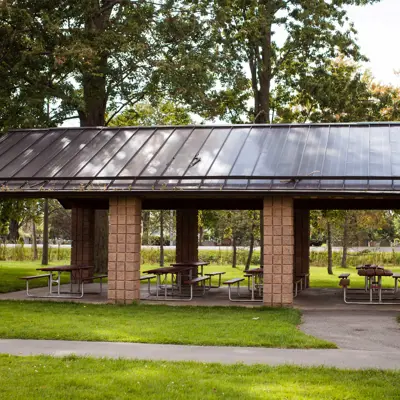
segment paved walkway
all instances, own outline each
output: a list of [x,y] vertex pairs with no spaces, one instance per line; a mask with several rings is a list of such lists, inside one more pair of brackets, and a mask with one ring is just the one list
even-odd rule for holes
[[81,356],[140,359],[151,360],[184,361],[215,362],[227,364],[239,363],[250,364],[267,364],[271,365],[292,364],[306,366],[329,366],[341,368],[362,369],[369,368],[392,369],[400,369],[400,350],[394,350],[389,352],[339,349],[320,350],[314,349],[291,349],[228,347],[169,345],[101,342],[65,341],[43,340],[20,340],[6,339],[0,341],[0,353],[6,353],[16,355],[36,355],[43,354],[55,356],[65,356],[73,354]]
[[395,319],[399,315],[399,311],[390,311],[383,309],[377,310],[362,310],[358,309],[349,311],[345,310],[335,311],[303,311],[303,323],[300,328],[307,334],[335,343],[340,349],[359,350],[370,350],[388,352],[396,351],[400,352],[400,325]]

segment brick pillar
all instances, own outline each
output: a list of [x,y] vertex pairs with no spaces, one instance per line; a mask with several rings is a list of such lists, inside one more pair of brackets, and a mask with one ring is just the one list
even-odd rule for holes
[[188,209],[190,210],[177,210],[176,215],[176,262],[198,261],[198,210]]
[[293,277],[294,255],[294,220],[293,199],[288,197],[272,196],[264,199],[263,217],[264,221],[264,304],[268,306],[279,307],[293,305]]
[[[71,265],[94,265],[94,224],[95,220],[94,215],[95,210],[86,208],[76,207],[72,207],[72,225],[71,234],[72,238],[71,257]],[[84,271],[82,275],[88,277],[94,271]],[[75,281],[75,277],[73,273],[72,280]]]
[[141,238],[141,199],[134,197],[116,197],[110,199],[109,220],[109,240],[108,271],[108,299],[110,303],[116,303],[127,304],[140,300],[140,260]]
[[294,274],[294,278],[299,278],[303,276],[303,274],[309,274],[309,247],[310,225],[310,214],[309,210],[296,209],[294,212],[294,222],[295,244],[295,255],[294,259],[295,263]]

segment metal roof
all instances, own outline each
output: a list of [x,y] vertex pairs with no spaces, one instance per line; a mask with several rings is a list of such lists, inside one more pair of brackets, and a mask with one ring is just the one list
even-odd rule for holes
[[256,191],[287,191],[296,192],[313,191],[348,192],[400,191],[400,123],[354,124],[307,124],[192,126],[64,128],[21,130],[10,131],[0,138],[0,191],[102,191],[106,190],[141,191],[167,190]]

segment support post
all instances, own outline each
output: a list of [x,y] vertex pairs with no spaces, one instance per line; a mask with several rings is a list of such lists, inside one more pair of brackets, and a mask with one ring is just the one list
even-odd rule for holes
[[293,302],[293,277],[294,255],[294,220],[293,199],[289,197],[272,196],[264,199],[263,215],[264,235],[264,284],[263,301],[265,305],[275,307],[292,306]]
[[109,220],[109,239],[108,248],[109,252],[108,261],[108,299],[109,303],[127,304],[140,300],[140,261],[141,239],[141,199],[134,197],[115,197],[110,199]]
[[[302,209],[295,209],[294,213],[295,217],[294,220],[295,242],[295,259],[294,278],[301,277],[310,272],[309,261],[309,247],[310,225],[310,211]],[[309,280],[306,280],[306,287],[310,286],[309,285]]]
[[179,209],[176,213],[176,262],[189,262],[198,261],[198,210],[194,209]]
[[[71,262],[72,265],[85,265],[94,266],[94,209],[84,208],[77,206],[72,208],[72,233]],[[93,271],[88,270],[82,272],[84,278],[90,277]],[[74,272],[72,275],[72,281],[76,283],[76,279]]]

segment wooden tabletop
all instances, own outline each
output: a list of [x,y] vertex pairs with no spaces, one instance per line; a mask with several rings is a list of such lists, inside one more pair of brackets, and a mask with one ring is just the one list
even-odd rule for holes
[[174,267],[187,266],[195,266],[193,267],[209,265],[209,262],[199,261],[194,261],[192,262],[181,262],[170,264],[170,265]]
[[176,273],[192,269],[194,267],[161,267],[159,268],[153,269],[145,271],[143,271],[144,273],[159,274],[159,275],[171,273]]
[[50,271],[61,272],[68,271],[85,270],[92,269],[95,267],[91,266],[71,265],[65,265],[61,266],[51,266],[47,267],[37,268],[37,270],[44,271]]
[[253,268],[255,269],[250,269],[246,271],[243,272],[245,273],[256,274],[263,273],[263,268]]

